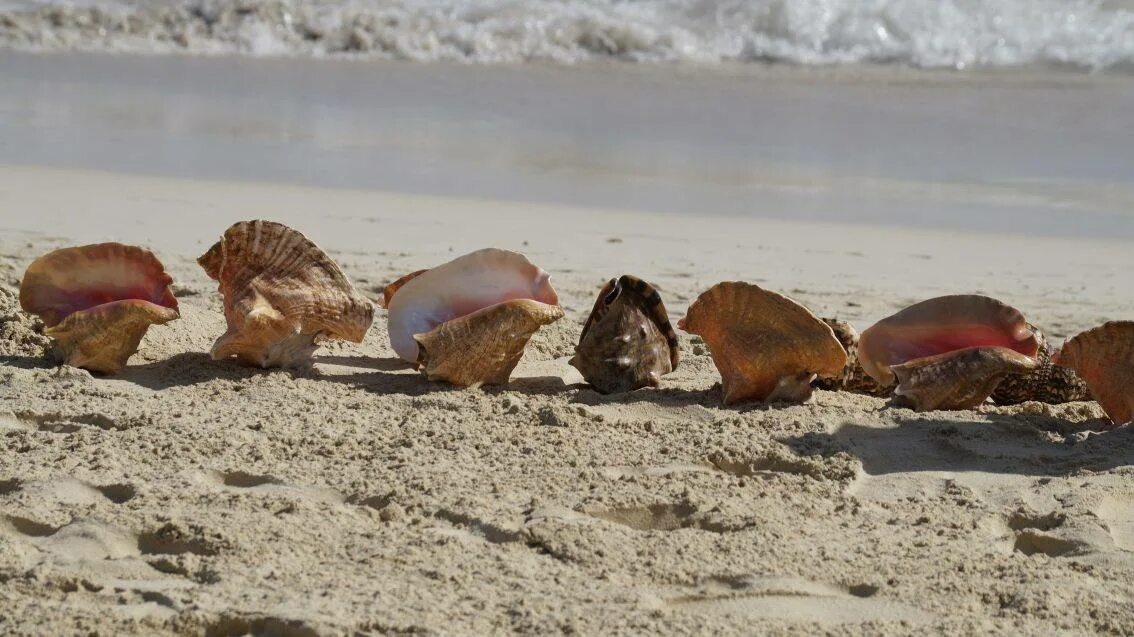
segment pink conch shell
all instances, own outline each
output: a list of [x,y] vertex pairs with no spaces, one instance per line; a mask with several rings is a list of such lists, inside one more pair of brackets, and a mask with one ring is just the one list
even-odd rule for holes
[[1110,419],[1117,425],[1125,424],[1134,420],[1134,321],[1112,321],[1079,334],[1068,341],[1053,360],[1055,364],[1073,369],[1087,384],[1093,397],[1098,401]]
[[811,395],[811,383],[817,376],[832,377],[841,374],[847,360],[846,353],[829,326],[804,307],[786,297],[744,282],[723,282],[703,293],[690,307],[679,327],[703,338],[721,375],[725,405],[746,400],[799,402]]
[[933,298],[908,307],[878,322],[861,334],[858,347],[859,362],[865,372],[885,387],[893,385],[896,377],[890,367],[918,359],[972,347],[1004,347],[1035,359],[1040,348],[1036,336],[1019,311],[995,299],[978,295],[954,295]]
[[659,386],[661,376],[674,371],[679,361],[678,341],[659,293],[652,285],[633,275],[623,275],[617,279],[612,279],[603,287],[583,328],[576,352],[568,363],[577,368],[588,383],[601,393],[626,392],[648,386]]
[[335,262],[302,234],[279,223],[258,220],[240,222],[229,228],[220,240],[197,260],[209,276],[219,282],[228,330],[213,345],[212,358],[219,360],[234,356],[243,363],[262,367],[291,366],[308,361],[320,341],[329,338],[361,342],[372,322],[373,307],[370,301],[358,293]]
[[383,297],[382,308],[389,308],[391,299],[398,290],[412,279],[428,271],[427,269],[422,269],[410,273],[403,276],[386,286],[383,290]]
[[1037,368],[1038,362],[1035,358],[1004,347],[973,347],[916,359],[890,367],[899,383],[894,393],[908,401],[916,411],[940,409],[969,409],[984,403],[1004,377],[1010,374],[1022,373]]
[[28,268],[21,283],[20,300],[24,310],[40,316],[46,326],[45,334],[55,339],[57,350],[67,364],[103,373],[117,373],[137,349],[142,338],[151,324],[163,324],[179,317],[177,302],[170,287],[172,280],[156,257],[143,248],[115,243],[104,243],[56,250],[35,260]]
[[457,385],[504,384],[519,361],[529,339],[541,326],[549,324],[564,316],[560,306],[542,303],[531,299],[516,299],[497,304],[470,314],[444,322],[429,332],[414,337],[419,347],[419,363],[430,380],[443,380]]
[[410,278],[389,299],[388,323],[391,345],[400,358],[412,363],[418,363],[418,344],[414,337],[428,332],[446,322],[510,300],[530,299],[549,305],[558,305],[558,298],[550,283],[550,276],[519,253],[489,247],[469,254]]

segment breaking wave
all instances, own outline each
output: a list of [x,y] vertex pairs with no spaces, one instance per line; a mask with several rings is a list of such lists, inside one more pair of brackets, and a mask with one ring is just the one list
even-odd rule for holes
[[772,61],[806,65],[854,63],[899,64],[927,68],[1007,67],[1029,65],[1059,65],[1095,71],[1134,63],[1134,10],[1088,0],[380,0],[0,0],[0,46],[28,50],[97,50],[158,53],[243,54],[257,56],[331,56],[483,63],[551,62],[568,64],[604,60],[707,65]]

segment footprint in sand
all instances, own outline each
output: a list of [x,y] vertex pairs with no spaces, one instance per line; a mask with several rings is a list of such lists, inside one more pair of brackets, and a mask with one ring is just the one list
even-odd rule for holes
[[704,615],[728,615],[750,619],[775,619],[793,622],[817,623],[830,625],[888,621],[922,624],[934,620],[933,614],[900,602],[877,598],[877,587],[866,585],[846,587],[794,578],[753,577],[740,579],[718,580],[697,588],[660,590],[661,606],[674,612]]

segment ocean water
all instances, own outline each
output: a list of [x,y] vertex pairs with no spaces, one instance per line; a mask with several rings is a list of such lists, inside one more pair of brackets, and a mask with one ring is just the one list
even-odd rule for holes
[[1134,67],[1134,12],[1129,4],[1083,0],[313,0],[0,0],[0,46],[24,50],[102,50],[146,53],[236,54],[254,56],[318,56],[514,64],[528,62],[573,64],[608,60],[701,65],[746,64],[773,61],[804,65],[859,63],[962,69],[982,67],[1053,66],[1092,71]]

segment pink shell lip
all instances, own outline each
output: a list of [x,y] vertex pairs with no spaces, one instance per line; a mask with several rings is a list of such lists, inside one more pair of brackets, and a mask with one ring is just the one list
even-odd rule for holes
[[48,328],[58,325],[69,315],[124,301],[145,302],[178,313],[178,303],[170,287],[172,280],[154,254],[141,247],[109,242],[60,249],[39,257],[28,267],[21,284],[20,296],[21,306],[28,312],[39,315]]
[[954,295],[932,298],[915,304],[879,321],[862,333],[859,344],[859,361],[863,369],[878,382],[888,384],[894,381],[890,367],[918,359],[972,347],[1003,347],[1033,358],[1039,354],[1039,341],[1019,311],[995,299],[979,295]]

